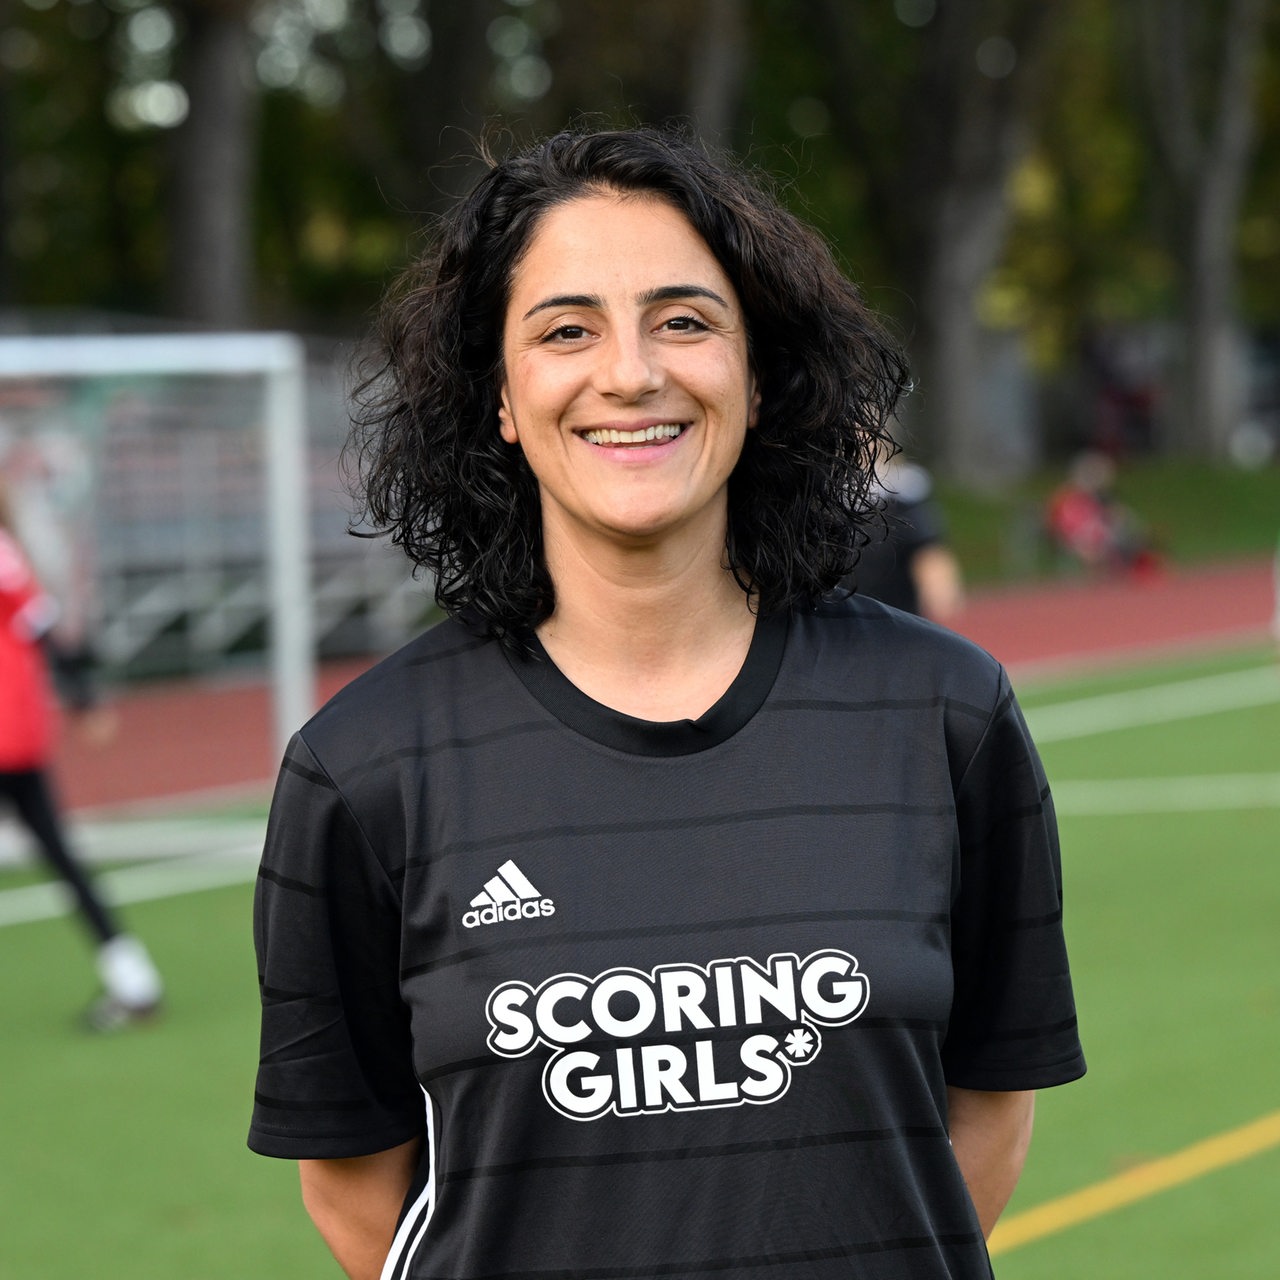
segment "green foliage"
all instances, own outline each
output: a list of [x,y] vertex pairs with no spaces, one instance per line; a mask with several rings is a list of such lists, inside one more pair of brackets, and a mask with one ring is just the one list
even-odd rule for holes
[[1038,364],[1051,369],[1069,362],[1084,329],[1092,322],[1131,322],[1171,313],[1176,274],[1154,226],[1150,166],[1136,117],[1135,62],[1139,55],[1123,13],[1105,0],[1076,0],[1049,55],[1047,74],[1056,88],[1042,103],[1036,120],[1037,144],[1014,178],[1010,194],[1012,219],[1004,262],[991,287],[1005,296],[993,321],[1027,328]]
[[4,227],[10,279],[6,301],[37,306],[95,306],[125,311],[154,308],[162,282],[165,230],[161,178],[165,139],[156,133],[125,133],[111,126],[106,112],[116,79],[116,51],[124,19],[123,5],[43,3],[8,6],[0,35],[5,49],[3,123],[9,155],[5,173],[8,225]]
[[[452,160],[488,121],[526,137],[586,111],[612,121],[665,120],[690,110],[694,61],[708,7],[656,0],[639,9],[605,0],[475,0],[465,5],[343,3],[307,6],[294,0],[261,0],[250,7],[258,78],[255,226],[259,320],[327,331],[359,329],[384,286],[414,248],[425,216],[470,169]],[[188,32],[182,15],[213,0],[14,0],[0,21],[0,70],[4,71],[6,304],[159,313],[165,296],[167,169],[181,134],[128,116],[120,93],[173,75]],[[1010,185],[1011,228],[1004,258],[980,304],[987,321],[1028,331],[1040,368],[1069,366],[1086,324],[1168,317],[1174,304],[1177,265],[1162,247],[1149,150],[1136,116],[1138,57],[1125,7],[1099,0],[1067,0],[1042,73],[1033,149]],[[743,0],[748,46],[734,145],[785,180],[789,199],[824,230],[874,303],[911,332],[919,326],[911,293],[921,210],[909,187],[931,116],[950,108],[918,94],[926,29],[890,1],[843,7],[820,0]],[[1263,45],[1256,152],[1239,237],[1244,313],[1257,327],[1280,326],[1280,294],[1270,285],[1280,260],[1280,26],[1273,21]],[[420,25],[432,42],[425,52],[394,52],[385,30],[392,19]],[[141,19],[172,23],[172,43],[139,44]],[[984,9],[994,23],[1017,23],[1029,0]],[[844,42],[831,39],[833,16],[844,13]]]
[[889,265],[889,250],[870,199],[866,158],[852,153],[839,142],[833,123],[838,96],[848,91],[834,59],[817,56],[815,23],[796,21],[796,5],[785,0],[763,0],[751,6],[753,47],[758,51],[747,84],[746,116],[751,125],[738,140],[738,146],[760,168],[781,178],[790,207],[816,225],[834,247],[853,279],[865,288],[878,308],[890,315],[902,315],[905,300],[887,286],[897,285]]
[[1246,192],[1239,233],[1239,249],[1242,268],[1240,286],[1244,314],[1254,325],[1274,332],[1280,328],[1280,297],[1274,283],[1280,271],[1280,52],[1280,15],[1273,14],[1268,31],[1268,42],[1257,52],[1262,61],[1251,183]]
[[[300,316],[312,317],[326,329],[359,328],[387,282],[407,263],[412,245],[415,210],[398,207],[356,155],[343,148],[333,148],[333,136],[340,119],[340,108],[317,109],[294,95],[279,91],[265,94],[261,106],[261,136],[264,155],[272,159],[263,166],[256,192],[261,312],[280,324],[294,324]],[[331,152],[327,163],[317,163],[317,156]]]

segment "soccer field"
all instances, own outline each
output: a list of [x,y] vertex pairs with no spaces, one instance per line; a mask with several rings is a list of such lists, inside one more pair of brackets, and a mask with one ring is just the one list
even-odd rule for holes
[[[1059,805],[1067,889],[1067,919],[1089,1074],[1083,1081],[1041,1094],[1036,1136],[1025,1177],[992,1246],[999,1280],[1204,1280],[1271,1280],[1280,1273],[1275,1204],[1280,1178],[1280,678],[1272,654],[1258,651],[1019,687]],[[31,871],[0,867],[0,1233],[0,1275],[45,1280],[262,1277],[291,1280],[340,1274],[302,1216],[293,1166],[252,1156],[244,1145],[256,1055],[256,979],[249,928],[253,852],[261,819],[244,813],[94,828],[83,839],[121,865],[109,882],[167,974],[171,1002],[162,1022],[115,1037],[93,1038],[73,1025],[94,987],[86,947]],[[141,856],[158,847],[190,849],[188,856],[155,863]]]

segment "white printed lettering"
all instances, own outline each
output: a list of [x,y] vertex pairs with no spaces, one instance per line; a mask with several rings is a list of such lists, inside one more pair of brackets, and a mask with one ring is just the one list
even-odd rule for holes
[[[823,1046],[822,1028],[847,1026],[861,1016],[869,1003],[870,985],[853,955],[835,949],[812,952],[802,960],[793,953],[772,954],[763,964],[749,957],[715,960],[706,965],[661,965],[650,973],[621,967],[592,976],[561,973],[548,978],[536,989],[521,981],[503,983],[491,992],[485,1008],[492,1030],[487,1042],[494,1053],[509,1058],[525,1056],[540,1043],[551,1051],[543,1073],[543,1091],[550,1105],[567,1118],[590,1121],[611,1110],[620,1115],[774,1102],[789,1090],[793,1070],[815,1060]],[[609,1046],[601,1053],[571,1047],[588,1040]],[[720,1032],[714,1039],[699,1033]]]

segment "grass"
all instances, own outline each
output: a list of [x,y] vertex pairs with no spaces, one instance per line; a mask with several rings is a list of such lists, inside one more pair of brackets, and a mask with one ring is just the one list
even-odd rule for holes
[[[1272,810],[1060,818],[1068,892],[1067,929],[1090,1073],[1076,1085],[1042,1094],[1033,1154],[1009,1215],[1263,1116],[1280,1107],[1274,1063],[1280,1055],[1280,978],[1275,931],[1280,885],[1274,854],[1280,834],[1280,812]],[[1278,1149],[999,1257],[1000,1280],[1040,1280],[1077,1275],[1112,1280],[1230,1275],[1235,1280],[1263,1280],[1280,1272],[1280,1242],[1274,1233],[1274,1189],[1280,1170]],[[1043,753],[1051,781],[1280,772],[1280,710],[1274,705],[1044,746]],[[1267,657],[1257,653],[1195,667],[1145,669],[1027,693],[1027,707],[1260,663]]]
[[[254,1157],[244,1146],[256,1054],[256,985],[249,932],[250,888],[245,885],[130,906],[129,921],[151,944],[171,984],[171,1008],[162,1023],[112,1038],[94,1039],[71,1024],[93,987],[87,950],[66,918],[0,928],[0,968],[10,977],[0,992],[0,1131],[5,1137],[0,1186],[6,1224],[0,1235],[0,1274],[66,1280],[175,1276],[196,1280],[251,1274],[293,1280],[339,1274],[301,1212],[292,1165]],[[1068,932],[1090,1072],[1083,1081],[1042,1093],[1032,1156],[1009,1216],[1280,1109],[1280,966],[1275,922],[1280,915],[1280,808],[1242,812],[1132,813],[1108,818],[1062,813]],[[1274,1227],[1280,1149],[1273,1150],[1008,1252],[995,1260],[999,1280],[1150,1280],[1218,1276],[1254,1280],[1280,1275],[1280,1240]],[[1280,771],[1280,704],[1047,744],[1042,751],[1053,782]],[[1029,686],[1022,695],[1029,710],[1098,694],[1259,665],[1268,658],[1260,651],[1185,664],[1099,672],[1072,682]],[[0,871],[0,892],[27,879],[18,872]]]
[[4,996],[3,1098],[0,1104],[7,1159],[0,1163],[0,1201],[6,1205],[6,1230],[0,1234],[0,1274],[58,1280],[74,1277],[181,1276],[188,1280],[223,1280],[227,1275],[321,1276],[332,1266],[322,1245],[301,1227],[293,1167],[256,1158],[244,1146],[256,1051],[256,978],[248,927],[251,891],[248,885],[130,907],[129,924],[147,940],[170,983],[170,1009],[163,1022],[111,1038],[94,1037],[73,1026],[73,1016],[93,991],[87,951],[67,920],[16,926],[0,931],[0,957],[10,978]]
[[[1274,553],[1280,532],[1280,466],[1250,470],[1172,459],[1132,461],[1121,466],[1116,485],[1117,498],[1136,513],[1159,548],[1175,563],[1186,565]],[[979,493],[940,483],[939,496],[952,541],[970,583],[1050,577],[1075,570],[1054,558],[1038,533],[1045,499],[1064,478],[1065,467],[1040,472],[1013,488],[991,493]]]

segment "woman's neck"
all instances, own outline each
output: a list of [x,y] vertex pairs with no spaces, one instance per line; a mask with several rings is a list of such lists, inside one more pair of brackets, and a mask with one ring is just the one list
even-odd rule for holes
[[718,701],[741,669],[756,623],[746,594],[730,572],[704,555],[688,558],[625,555],[587,558],[567,554],[549,556],[549,565],[556,588],[556,612],[537,629],[540,640],[562,673],[589,697],[626,714],[653,721],[696,719]]

